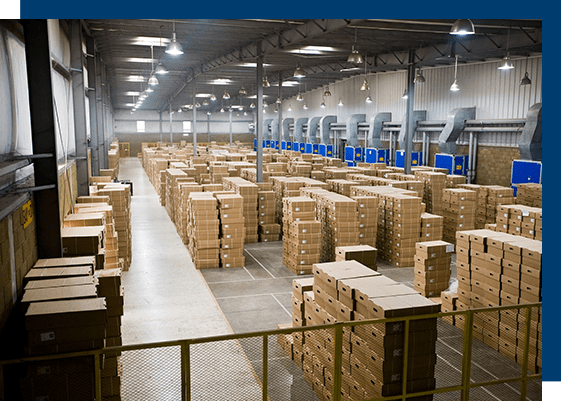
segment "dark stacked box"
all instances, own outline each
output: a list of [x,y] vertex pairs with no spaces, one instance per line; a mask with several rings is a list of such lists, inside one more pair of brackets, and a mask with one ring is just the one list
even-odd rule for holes
[[269,191],[259,191],[258,194],[259,239],[260,242],[276,241],[280,241],[280,224],[275,223],[275,192],[271,190]]
[[359,245],[369,245],[375,248],[376,242],[378,223],[378,216],[379,212],[378,209],[379,205],[378,198],[374,196],[354,196],[350,198],[357,201],[358,218],[359,240]]
[[441,292],[448,288],[451,274],[451,261],[454,250],[454,245],[444,241],[429,241],[427,242],[418,242],[416,245],[416,250],[414,272],[414,287],[422,295],[426,297],[436,297],[440,296]]
[[377,249],[369,245],[357,245],[355,246],[346,246],[336,247],[336,262],[354,260],[374,270],[377,270]]
[[319,262],[319,253],[321,246],[321,223],[315,220],[316,213],[315,209],[316,205],[315,201],[308,197],[301,196],[297,197],[283,198],[283,262],[294,274],[310,274],[312,271],[312,264]]
[[409,267],[414,265],[416,248],[415,244],[419,242],[422,210],[421,202],[421,198],[406,195],[396,194],[388,194],[386,198],[385,210],[386,234],[388,261],[397,267]]
[[197,269],[212,268],[218,268],[220,265],[220,223],[217,206],[217,199],[209,192],[194,192],[189,195],[187,203],[188,223],[186,231],[186,236],[188,240],[187,246],[192,258],[194,264]]
[[238,194],[214,194],[218,202],[220,225],[220,256],[221,266],[224,268],[245,267],[245,258],[243,254],[243,250],[245,234],[244,211],[243,207],[244,203],[244,198]]
[[448,242],[454,243],[456,231],[475,229],[476,203],[476,192],[464,189],[456,188],[458,189],[445,189],[443,192],[443,210],[442,214],[444,218],[443,239]]
[[427,213],[421,213],[421,226],[420,237],[421,241],[431,241],[442,240],[443,236],[444,222],[444,217],[438,215]]

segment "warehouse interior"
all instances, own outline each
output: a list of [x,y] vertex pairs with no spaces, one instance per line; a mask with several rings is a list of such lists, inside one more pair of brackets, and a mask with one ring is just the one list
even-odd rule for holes
[[367,400],[541,400],[542,360],[542,20],[532,19],[189,19],[166,20],[62,19],[58,20],[0,20],[0,337],[5,345],[0,352],[0,401],[7,400]]

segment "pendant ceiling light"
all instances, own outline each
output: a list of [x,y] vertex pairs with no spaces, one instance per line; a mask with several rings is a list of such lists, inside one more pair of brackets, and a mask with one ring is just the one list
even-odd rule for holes
[[455,92],[460,90],[457,80],[457,67],[458,57],[456,54],[455,61],[455,66],[454,81],[449,90]]
[[365,103],[372,103],[373,100],[372,99],[370,95],[368,95],[365,101],[367,102]]
[[180,107],[177,112],[179,113],[183,113],[181,112],[183,111],[181,107]]
[[303,108],[305,110],[309,109],[308,108],[308,107],[307,103],[304,103]]
[[265,101],[263,101],[263,107],[266,108],[269,106],[267,102]]
[[242,95],[247,95],[247,92],[244,86],[242,86],[239,91],[239,94]]
[[332,95],[329,89],[329,87],[328,85],[323,94],[324,97],[330,96]]
[[322,101],[321,105],[320,103],[320,108],[326,108],[326,105],[324,101]]
[[[169,71],[164,64],[160,61],[159,62],[159,63],[155,70],[155,73],[161,75],[168,74],[169,72]],[[161,41],[161,28],[164,26],[160,26],[160,47],[162,46]]]
[[222,113],[226,112],[225,111],[223,107],[220,109],[221,114]]
[[470,35],[475,34],[475,30],[474,25],[472,21],[468,19],[458,19],[453,25],[450,31],[450,34],[459,36]]
[[269,83],[268,79],[266,75],[263,79],[263,87],[265,88],[269,88],[270,86],[270,81]]
[[208,106],[209,105],[209,101],[208,100],[204,100],[203,102],[203,106]]
[[509,41],[510,29],[508,30],[507,39],[507,51],[506,56],[502,59],[501,63],[498,68],[498,69],[503,70],[509,70],[514,68],[513,64],[509,56]]
[[228,92],[226,91],[224,91],[223,98],[224,99],[230,99],[230,96]]
[[202,105],[198,102],[196,102],[195,106],[196,108],[200,108],[201,106]]
[[173,28],[172,39],[171,41],[166,48],[165,52],[168,54],[175,55],[180,55],[184,54],[183,48],[182,48],[181,44],[177,42],[176,38],[175,25],[175,21],[173,21],[172,24]]
[[211,101],[216,101],[217,99],[217,98],[213,92],[210,98]]
[[404,91],[403,96],[402,94],[402,99],[407,99],[408,97],[407,87]]
[[287,110],[288,111],[292,111],[292,108],[290,104],[289,105],[289,106]]
[[339,98],[338,106],[343,106],[344,105],[341,98]]
[[531,85],[531,81],[529,77],[528,68],[528,59],[527,57],[526,65],[526,69],[525,76],[521,79],[520,84],[521,85]]
[[153,50],[153,45],[151,45],[151,73],[150,77],[148,81],[148,84],[152,86],[155,86],[159,84],[159,82],[155,75],[154,74],[153,59],[154,61]]
[[277,104],[281,104],[282,102],[283,101],[279,98],[281,97],[277,97],[276,102]]
[[360,64],[363,62],[363,58],[355,47],[356,45],[358,48],[357,41],[357,25],[355,25],[355,42],[352,47],[352,51],[350,55],[348,57],[347,62],[349,62],[355,64]]
[[414,79],[414,83],[417,84],[425,83],[426,79],[425,78],[422,74],[420,69],[418,69],[416,75]]
[[301,93],[299,92],[296,99],[298,101],[303,101],[303,97]]
[[367,79],[367,60],[365,57],[365,63],[364,61],[365,69],[365,77],[363,83],[360,88],[361,91],[369,91],[370,89]]
[[293,74],[294,77],[297,78],[302,78],[306,76],[306,74],[302,68],[301,68],[299,60],[300,53],[300,49],[299,47],[298,56],[298,60],[297,67]]
[[155,91],[149,86],[148,86],[146,90],[147,93],[151,93]]
[[254,109],[256,107],[254,102],[253,101],[250,105],[250,108]]

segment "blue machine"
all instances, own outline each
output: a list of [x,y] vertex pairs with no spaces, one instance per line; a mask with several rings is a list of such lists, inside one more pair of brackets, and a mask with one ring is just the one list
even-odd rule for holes
[[266,148],[271,148],[271,140],[265,140],[264,143],[265,143],[263,147]]
[[[422,165],[422,152],[414,151],[415,152],[411,152],[411,166],[415,167],[418,166]],[[396,151],[396,157],[395,166],[398,167],[402,167],[402,169],[405,165],[405,159],[404,150],[400,150]]]
[[272,140],[271,143],[271,148],[278,149],[279,149],[279,141]]
[[512,164],[511,181],[511,186],[514,190],[514,197],[517,193],[517,188],[516,184],[527,183],[534,183],[541,184],[542,178],[542,162],[538,161],[522,160],[513,160]]
[[333,145],[326,145],[326,156],[329,157],[333,157]]
[[356,162],[360,162],[364,160],[364,148],[360,147],[345,146],[345,162],[346,162],[351,166],[355,166]]
[[319,144],[313,144],[313,148],[312,153],[315,154],[319,154]]
[[299,144],[299,149],[300,153],[307,153],[305,152],[306,150],[306,143],[303,142]]
[[379,148],[366,148],[365,151],[365,162],[370,163],[387,163],[389,156],[389,149]]
[[[317,154],[328,157],[333,157],[333,145],[317,144],[318,148],[318,150]],[[315,151],[315,147],[314,149],[314,153],[316,153]]]
[[435,154],[435,167],[440,168],[447,168],[450,175],[467,175],[469,155],[465,155]]
[[308,154],[312,154],[313,152],[313,144],[309,143],[306,143],[305,146],[305,153]]
[[281,143],[281,147],[283,150],[287,150],[290,148],[287,146],[290,146],[290,142],[284,141],[282,141]]
[[299,151],[299,143],[297,142],[292,142],[292,148],[291,150],[295,151]]

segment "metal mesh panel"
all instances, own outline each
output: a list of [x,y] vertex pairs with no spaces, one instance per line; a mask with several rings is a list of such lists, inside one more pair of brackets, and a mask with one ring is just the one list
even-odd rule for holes
[[220,341],[209,343],[195,344],[190,347],[191,372],[191,397],[192,401],[205,400],[228,400],[228,401],[261,399],[262,361],[262,337],[254,337],[249,339]]
[[[448,387],[461,385],[462,367],[463,354],[462,350],[463,346],[463,333],[462,329],[454,325],[456,316],[451,316],[438,319],[436,348],[437,360],[435,372],[436,386],[438,388]],[[447,398],[450,399],[457,399],[455,398]]]
[[[123,351],[119,359],[122,365],[121,388],[122,399],[127,400],[156,400],[168,401],[181,399],[181,349],[178,345],[173,347],[169,347],[145,349],[129,351]],[[104,392],[102,380],[102,394]],[[113,356],[108,354],[107,357]]]

